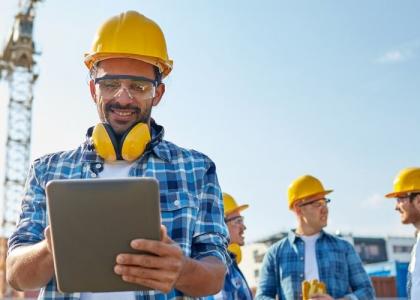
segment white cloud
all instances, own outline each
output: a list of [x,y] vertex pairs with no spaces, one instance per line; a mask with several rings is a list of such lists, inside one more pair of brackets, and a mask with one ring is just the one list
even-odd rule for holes
[[377,60],[378,62],[383,63],[394,63],[401,62],[407,59],[408,57],[401,52],[403,51],[397,50],[393,50],[386,53]]
[[386,199],[382,194],[376,193],[367,198],[366,200],[362,202],[361,206],[364,208],[370,208],[379,207],[383,207],[385,203],[384,202],[390,199]]
[[399,47],[389,51],[382,55],[374,61],[378,63],[386,64],[389,63],[400,63],[408,60],[415,56],[415,52],[419,50],[420,48],[420,42],[419,40],[415,40],[404,44]]

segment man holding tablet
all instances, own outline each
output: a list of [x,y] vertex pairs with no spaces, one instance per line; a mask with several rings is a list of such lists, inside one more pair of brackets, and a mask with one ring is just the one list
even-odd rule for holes
[[[98,112],[101,123],[87,130],[87,141],[75,150],[46,155],[34,161],[30,169],[17,228],[10,238],[7,262],[7,281],[18,290],[41,289],[40,299],[177,299],[185,297],[198,297],[217,293],[221,289],[229,257],[226,251],[228,234],[223,219],[222,196],[218,182],[214,163],[205,155],[196,151],[183,149],[163,139],[164,129],[151,118],[152,107],[157,106],[165,93],[165,86],[161,81],[172,71],[172,61],[168,57],[165,40],[162,31],[156,23],[135,11],[127,11],[109,19],[98,30],[90,52],[85,55],[85,62],[91,74],[90,91]],[[137,291],[102,293],[62,293],[57,290],[51,246],[51,233],[47,221],[45,188],[48,182],[54,179],[112,178],[114,177],[154,177],[159,183],[162,227],[160,241],[140,239],[131,241],[131,247],[135,250],[151,253],[153,255],[120,253],[115,259],[114,270],[124,281],[148,287],[151,291]]]

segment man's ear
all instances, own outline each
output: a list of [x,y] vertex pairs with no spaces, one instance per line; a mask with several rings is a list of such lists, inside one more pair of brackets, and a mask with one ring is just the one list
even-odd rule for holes
[[90,80],[89,83],[90,90],[91,96],[94,102],[96,103],[96,91],[95,84],[93,80]]
[[297,216],[301,216],[302,215],[302,211],[300,207],[295,203],[294,204],[292,209]]
[[420,211],[420,194],[417,194],[413,200],[413,203],[416,208]]
[[165,85],[164,83],[160,83],[156,88],[156,93],[154,98],[153,99],[153,103],[152,101],[153,106],[157,106],[160,102],[165,92]]

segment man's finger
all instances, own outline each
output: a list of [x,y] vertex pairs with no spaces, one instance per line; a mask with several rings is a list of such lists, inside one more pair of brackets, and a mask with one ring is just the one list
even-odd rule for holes
[[175,271],[179,270],[182,266],[181,261],[176,259],[159,257],[145,254],[146,255],[134,254],[121,254],[117,256],[117,264],[121,265],[125,265],[140,266],[145,268],[166,270]]
[[174,282],[176,278],[176,273],[172,272],[165,272],[161,270],[152,269],[139,267],[135,266],[127,266],[117,265],[114,269],[115,273],[122,276],[130,276],[137,277],[142,279],[146,279],[170,283]]

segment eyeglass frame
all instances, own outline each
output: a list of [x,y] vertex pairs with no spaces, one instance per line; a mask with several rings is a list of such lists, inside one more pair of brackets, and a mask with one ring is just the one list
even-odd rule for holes
[[406,202],[405,198],[406,199],[408,199],[410,203],[414,200],[416,196],[420,194],[420,193],[407,193],[407,195],[403,197],[396,197],[396,200],[398,204]]
[[236,216],[229,218],[224,218],[224,220],[226,224],[230,222],[235,222],[232,224],[239,225],[243,225],[244,223],[244,216],[242,216],[238,215],[240,216]]
[[[104,80],[110,80],[123,79],[136,81],[144,81],[152,83],[154,88],[156,88],[157,87],[159,82],[155,78],[155,80],[145,77],[141,76],[130,75],[122,74],[108,74],[101,77],[94,78],[93,80],[95,85]],[[127,88],[125,88],[129,94],[130,98],[134,98],[130,92]],[[121,88],[120,86],[120,89],[115,92],[117,93]]]
[[331,199],[327,198],[323,197],[325,198],[322,198],[306,202],[307,203],[299,204],[298,207],[302,207],[313,204],[317,202],[322,200],[324,201],[324,205],[321,205],[317,208],[322,207],[327,207],[328,205],[331,201]]

